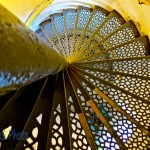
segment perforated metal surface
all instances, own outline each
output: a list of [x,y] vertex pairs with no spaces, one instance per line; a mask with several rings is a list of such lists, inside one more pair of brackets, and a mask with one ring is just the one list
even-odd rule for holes
[[90,17],[91,13],[92,10],[88,9],[89,8],[80,7],[82,8],[79,7],[80,10],[78,15],[78,19],[77,30],[79,30],[83,31]]
[[92,32],[96,31],[96,30],[105,19],[107,16],[108,15],[102,12],[101,11],[101,10],[96,9],[94,12],[94,14],[87,29],[87,32]]

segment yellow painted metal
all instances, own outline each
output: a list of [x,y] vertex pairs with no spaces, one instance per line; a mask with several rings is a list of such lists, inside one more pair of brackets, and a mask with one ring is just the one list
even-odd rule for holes
[[[122,141],[114,130],[112,126],[110,125],[108,121],[103,114],[99,109],[92,99],[88,100],[86,99],[90,106],[97,115],[101,121],[108,130],[111,135],[113,135],[114,138],[120,147],[121,149],[125,150],[126,148]],[[88,95],[88,92],[86,91],[85,90],[83,87],[83,85],[81,83],[82,79],[79,79],[73,72],[73,74],[77,81],[81,81],[79,82],[78,82],[84,90],[86,94]],[[71,67],[74,71],[75,71],[73,67]],[[82,76],[80,73],[79,74]]]
[[64,29],[65,35],[66,49],[65,50],[67,54],[66,60],[69,60],[69,50],[68,45],[69,41],[68,40],[68,36],[66,26],[66,16],[64,11],[63,10],[64,22]]
[[39,15],[41,11],[45,9],[48,5],[52,3],[54,0],[49,0],[43,5],[34,13],[33,14],[29,19],[26,24],[28,27],[31,25],[35,18]]
[[60,46],[60,48],[66,60],[66,58],[65,51],[62,45],[62,43],[60,39],[60,37],[57,31],[57,29],[54,23],[53,18],[54,20],[54,15],[52,15],[51,18],[52,24],[54,28],[56,36],[58,40],[58,42]]
[[91,150],[95,150],[95,144],[92,139],[91,136],[92,138],[91,132],[87,124],[86,118],[85,117],[83,113],[79,114],[78,114],[80,122],[85,132],[87,139],[88,142],[91,148]]
[[[105,24],[107,21],[114,14],[114,12],[111,12],[111,14],[108,15],[108,17],[103,21],[103,23],[98,27],[97,30],[89,37],[89,39],[85,42],[85,44],[81,47],[81,49],[78,51],[78,54],[76,55],[71,59],[71,62],[77,61],[78,59],[82,58],[80,57],[82,55],[81,53],[83,52],[88,44],[89,45],[92,39],[97,35],[101,27],[102,28],[103,25]],[[88,52],[91,50],[88,50]],[[84,54],[83,55],[84,55]]]
[[67,63],[65,59],[48,45],[44,42],[32,31],[16,17],[1,5],[0,6],[0,41],[1,45],[0,58],[0,86],[1,90],[10,89],[17,89],[25,85],[42,78],[51,74],[54,74],[62,70],[66,67]]
[[79,118],[81,124],[83,129],[84,129],[87,139],[92,150],[95,150],[96,148],[96,147],[92,134],[90,130],[90,128],[85,117],[84,111],[79,99],[77,94],[76,91],[75,87],[74,86],[68,71],[67,69],[67,74],[70,80],[70,82],[74,91],[75,95],[79,105],[82,112],[83,113],[78,114]]
[[[73,54],[74,44],[75,40],[75,36],[77,28],[78,23],[78,19],[79,15],[78,17],[80,9],[79,7],[77,10],[76,17],[76,19],[74,27],[73,35],[72,40],[71,49],[70,56],[74,55]],[[72,61],[72,57],[70,57],[69,61],[71,62]]]
[[[112,35],[116,33],[120,30],[121,30],[125,27],[130,25],[130,21],[126,23],[110,34],[104,38],[98,43],[97,43],[92,46],[86,51],[84,53],[80,52],[79,54],[81,54],[77,56],[79,57],[77,57],[72,61],[79,61],[81,57],[82,58],[84,56],[85,56],[89,53],[94,49],[95,49],[104,42],[107,42],[108,45],[109,43],[108,44],[107,39],[111,37]],[[84,50],[86,48],[87,44],[85,44],[84,47],[85,48],[80,50]],[[89,44],[91,40],[87,43]]]
[[75,49],[74,54],[75,56],[78,52],[78,49],[80,45],[83,40],[85,34],[90,23],[96,9],[94,8],[87,23],[81,36],[77,44]]
[[65,102],[66,106],[66,109],[68,122],[69,131],[68,129],[69,133],[70,141],[69,140],[70,144],[70,149],[72,149],[72,145],[71,141],[72,142],[71,137],[72,135],[71,136],[71,131],[70,127],[71,129],[71,124],[70,117],[68,104],[67,91],[66,86],[65,77],[64,70],[63,72],[63,76],[64,90],[65,100],[66,104]]
[[[119,112],[132,122],[132,123],[136,125],[137,127],[138,128],[148,136],[150,136],[150,132],[142,125],[131,116],[129,115],[131,114],[129,114],[118,105],[106,95],[96,87],[93,86],[95,85],[91,85],[93,84],[89,82],[89,83],[91,86],[91,87],[95,93],[96,93],[102,98],[107,101],[107,102]],[[82,73],[78,72],[78,74],[82,77],[80,78],[84,78],[84,80],[88,80],[86,79],[85,79],[84,75]],[[73,69],[77,71],[77,67],[76,69]],[[78,79],[79,81],[79,78]]]
[[[92,54],[89,56],[85,57],[81,57],[81,56],[80,54],[80,58],[79,60],[78,58],[79,62],[83,62],[85,60],[90,60],[90,59],[100,55],[103,55],[109,52],[110,51],[112,51],[116,49],[131,43],[131,41],[128,41],[128,42],[120,44],[116,46],[109,48],[104,51],[101,51],[97,53]],[[114,58],[117,59],[117,58],[118,57]],[[142,37],[144,37],[143,35]],[[140,38],[141,38],[141,37],[140,36]]]
[[48,40],[52,45],[55,50],[59,53],[60,53],[53,42],[52,41],[46,33],[44,29],[41,27],[41,29]]

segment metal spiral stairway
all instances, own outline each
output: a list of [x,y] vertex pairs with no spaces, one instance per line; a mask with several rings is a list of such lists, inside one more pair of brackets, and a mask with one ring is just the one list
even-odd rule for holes
[[[24,87],[19,90],[0,97],[0,127],[1,131],[0,146],[2,150],[31,150],[35,149],[42,150],[91,150],[122,150],[128,149],[131,150],[150,150],[150,56],[149,41],[147,36],[141,36],[133,22],[131,21],[126,22],[115,10],[109,12],[95,5],[94,9],[82,7],[78,7],[78,9],[69,9],[63,10],[63,13],[55,14],[51,15],[49,19],[40,24],[40,28],[36,33],[46,42],[65,58],[69,63],[67,68],[55,75],[51,75]],[[28,133],[27,139],[19,139],[9,135],[14,129],[16,133]]]

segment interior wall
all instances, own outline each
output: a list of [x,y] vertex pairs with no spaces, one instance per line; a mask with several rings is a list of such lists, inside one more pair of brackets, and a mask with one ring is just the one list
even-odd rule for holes
[[1,4],[5,7],[20,19],[24,22],[26,22],[27,19],[30,15],[35,9],[36,8],[44,2],[46,0],[0,0],[0,4]]

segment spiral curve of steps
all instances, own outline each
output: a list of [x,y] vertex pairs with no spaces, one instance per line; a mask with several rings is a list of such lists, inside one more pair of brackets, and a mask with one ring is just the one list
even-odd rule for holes
[[[123,150],[127,149],[132,150],[150,150],[150,56],[149,41],[147,36],[141,36],[132,20],[126,22],[118,12],[114,10],[110,12],[97,6],[91,8],[79,6],[77,9],[66,9],[61,13],[50,15],[49,19],[41,23],[39,28],[36,32],[49,46],[65,57],[68,62],[68,67],[57,74],[49,76],[24,87],[17,91],[14,91],[4,96],[0,97],[0,128],[2,132],[0,132],[0,149],[9,150],[34,150],[91,150]],[[15,130],[16,133],[28,133],[28,138],[19,140],[9,134]]]

